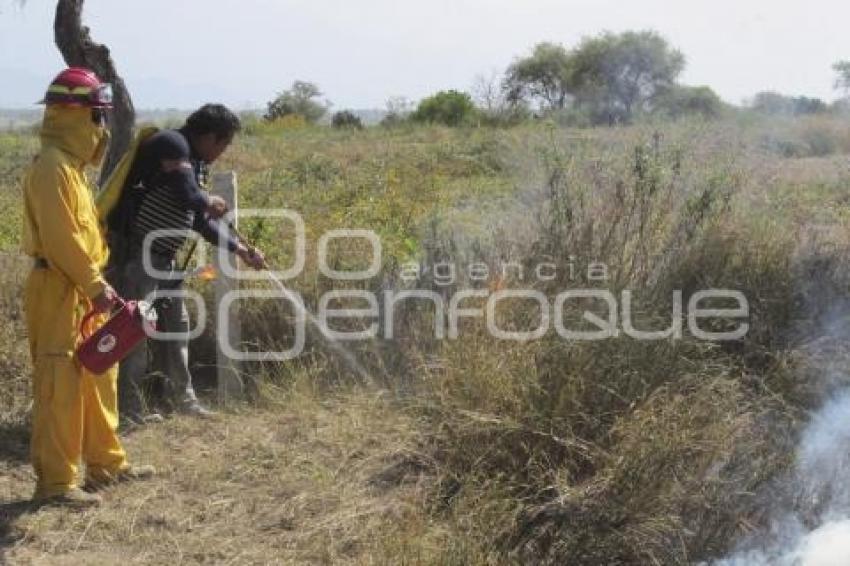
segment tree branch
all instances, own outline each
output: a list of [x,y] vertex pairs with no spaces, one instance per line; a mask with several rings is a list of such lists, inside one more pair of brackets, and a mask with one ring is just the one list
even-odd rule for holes
[[82,25],[82,15],[84,0],[58,0],[54,23],[55,42],[65,61],[70,66],[78,66],[90,68],[103,80],[112,84],[114,95],[114,108],[110,125],[112,137],[109,149],[100,173],[100,182],[103,183],[129,146],[135,121],[135,110],[129,93],[114,64],[108,47],[92,40],[88,27]]

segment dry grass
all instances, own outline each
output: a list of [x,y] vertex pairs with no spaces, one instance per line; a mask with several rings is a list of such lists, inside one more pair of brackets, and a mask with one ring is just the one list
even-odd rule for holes
[[[612,267],[611,290],[633,289],[641,328],[668,326],[671,290],[742,289],[751,304],[751,332],[739,342],[719,345],[686,339],[639,342],[623,336],[595,343],[568,342],[552,337],[523,344],[495,340],[475,321],[465,321],[457,341],[434,340],[430,310],[413,306],[398,313],[396,338],[354,346],[383,390],[362,389],[318,342],[295,363],[246,367],[257,385],[253,403],[208,424],[179,419],[132,434],[126,441],[136,461],[151,461],[164,471],[155,482],[113,488],[103,509],[81,514],[45,508],[20,514],[32,483],[25,458],[26,359],[16,302],[20,282],[9,281],[2,309],[6,353],[2,376],[4,528],[0,535],[10,562],[70,563],[419,563],[682,564],[723,555],[737,539],[767,522],[766,506],[791,459],[794,438],[807,414],[835,384],[823,380],[824,366],[844,363],[843,345],[818,339],[849,284],[845,142],[843,124],[818,119],[773,123],[700,123],[579,131],[537,125],[505,130],[452,131],[439,128],[353,132],[263,129],[243,138],[225,165],[239,169],[245,206],[297,206],[309,223],[306,273],[291,283],[310,305],[336,284],[316,274],[315,239],[328,228],[375,228],[385,244],[384,273],[362,287],[374,291],[402,287],[397,270],[403,260],[485,262],[497,273],[499,262],[516,261],[528,267],[542,260],[576,264],[577,277],[545,282],[498,277],[441,288],[428,276],[419,284],[448,294],[466,285],[492,289],[530,284],[548,296],[586,284],[585,263],[598,260]],[[246,336],[273,347],[290,335],[286,309],[248,303]],[[246,230],[286,265],[292,254],[269,226],[247,224]],[[535,322],[535,312],[514,306],[502,314],[502,323],[519,328]],[[210,335],[193,344],[195,361],[211,362]],[[766,140],[809,144],[791,159]],[[352,249],[339,249],[333,261],[352,262]]]
[[[437,348],[443,363],[422,388],[437,436],[441,478],[435,497],[452,513],[470,518],[460,523],[480,548],[497,549],[502,559],[555,564],[682,564],[723,555],[740,535],[765,525],[765,495],[791,463],[795,433],[809,407],[816,406],[829,386],[801,366],[812,359],[801,351],[822,333],[822,318],[850,280],[841,266],[850,242],[840,224],[843,196],[832,188],[847,182],[847,174],[823,166],[831,160],[789,164],[754,147],[734,147],[725,131],[695,130],[601,132],[597,140],[542,134],[542,167],[522,172],[520,214],[507,214],[511,232],[521,237],[503,242],[489,257],[522,257],[528,266],[547,258],[565,266],[571,257],[606,262],[615,275],[604,288],[630,289],[643,298],[639,311],[644,327],[663,328],[669,324],[669,296],[674,288],[688,295],[699,288],[741,289],[749,300],[751,330],[746,339],[730,344],[711,344],[690,339],[646,343],[623,337],[595,343],[571,343],[556,339],[507,346],[472,327],[460,341]],[[577,277],[535,286],[548,295],[588,283],[580,266]],[[537,321],[532,311],[517,307],[506,319],[520,327]],[[811,211],[823,219],[819,230],[812,232]],[[482,508],[500,519],[474,520]],[[504,284],[523,288],[527,283],[514,279]]]
[[[125,443],[134,461],[155,463],[161,474],[153,481],[108,489],[104,507],[80,514],[47,507],[20,515],[4,535],[5,558],[14,563],[73,564],[179,563],[260,564],[308,563],[323,564],[352,563],[386,564],[427,562],[443,553],[450,533],[448,523],[433,521],[426,515],[428,485],[433,479],[433,464],[423,451],[419,424],[381,397],[366,393],[317,400],[312,394],[295,392],[287,395],[284,404],[263,410],[229,414],[210,422],[178,419],[131,434]],[[12,479],[8,490],[25,495],[33,483],[28,476]]]

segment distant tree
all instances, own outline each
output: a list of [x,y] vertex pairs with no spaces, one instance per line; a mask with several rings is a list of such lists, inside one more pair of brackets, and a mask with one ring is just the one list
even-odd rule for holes
[[414,109],[414,103],[405,96],[391,96],[386,102],[386,109],[389,114],[396,114],[401,117],[407,117]]
[[829,107],[825,102],[819,99],[802,96],[794,97],[785,95],[772,91],[764,91],[756,94],[751,105],[754,111],[764,114],[775,115],[801,115],[822,113],[827,111]]
[[526,100],[511,102],[509,101],[503,88],[503,79],[498,72],[494,71],[488,75],[480,74],[475,77],[471,90],[472,97],[479,111],[482,124],[492,126],[509,126],[518,124],[528,119],[530,114]]
[[439,92],[422,100],[415,111],[411,114],[410,119],[416,122],[435,123],[451,126],[459,126],[471,120],[475,113],[475,106],[469,94],[453,90]]
[[753,99],[751,105],[752,109],[760,113],[773,115],[784,114],[792,114],[792,103],[789,97],[773,91],[763,91],[756,94]]
[[607,32],[595,37],[584,39],[573,51],[554,43],[539,43],[530,56],[516,60],[507,69],[503,87],[509,102],[528,100],[538,102],[543,109],[561,111],[572,104],[573,111],[588,115],[593,123],[610,123],[631,120],[634,114],[651,109],[652,100],[659,91],[673,87],[685,64],[684,56],[654,31],[630,32],[618,34]]
[[105,181],[129,146],[135,121],[135,110],[128,90],[118,71],[107,46],[96,42],[91,38],[89,28],[82,23],[84,0],[58,0],[54,20],[54,40],[66,64],[70,66],[79,66],[91,69],[103,80],[112,84],[114,95],[114,107],[110,124],[111,139],[108,151],[101,167],[100,182]]
[[500,111],[507,101],[501,87],[502,79],[497,71],[493,70],[489,75],[478,74],[474,77],[471,92],[474,101],[482,111],[489,113],[494,113]]
[[344,110],[335,113],[332,117],[331,124],[333,128],[342,129],[363,129],[363,125],[361,120],[357,115],[350,111]]
[[570,83],[576,97],[576,103],[590,112],[594,122],[606,122],[629,121],[635,113],[646,110],[657,93],[662,89],[672,87],[685,65],[685,59],[681,52],[671,47],[664,38],[652,31],[631,32],[617,34],[606,32],[596,37],[584,39],[572,53],[570,59]]
[[316,100],[323,95],[318,86],[311,82],[295,81],[290,89],[283,92],[267,104],[267,110],[264,117],[267,121],[273,121],[286,116],[295,114],[301,116],[309,123],[316,123],[326,114],[330,106],[328,102],[322,103]]
[[719,117],[723,110],[724,106],[719,96],[708,86],[693,87],[689,86],[673,85],[659,90],[652,102],[652,112],[672,118],[677,118],[696,115],[708,119],[713,119]]
[[833,66],[833,70],[837,73],[837,77],[834,86],[838,90],[843,91],[844,95],[850,97],[850,60],[842,60],[837,62]]
[[413,110],[413,103],[407,97],[401,96],[391,96],[386,102],[386,113],[380,123],[381,126],[390,127],[394,127],[404,123]]
[[794,115],[817,114],[827,112],[829,108],[828,104],[818,98],[814,98],[802,96],[792,98],[792,107]]
[[830,111],[837,114],[850,115],[850,97],[845,97],[834,101],[830,107]]
[[544,42],[535,46],[531,55],[514,61],[507,69],[503,83],[503,90],[508,101],[515,104],[525,101],[538,102],[543,108],[558,110],[565,108],[570,99],[572,88],[572,76],[571,55],[562,45]]

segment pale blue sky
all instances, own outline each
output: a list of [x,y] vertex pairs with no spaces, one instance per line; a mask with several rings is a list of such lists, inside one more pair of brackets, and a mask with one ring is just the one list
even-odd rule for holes
[[[753,0],[416,0],[87,0],[86,20],[96,39],[109,44],[139,108],[174,106],[188,108],[213,99],[237,106],[260,106],[297,78],[317,82],[336,108],[382,108],[388,96],[404,95],[413,100],[443,88],[469,89],[476,75],[504,69],[515,56],[528,53],[535,43],[546,40],[573,45],[582,37],[605,30],[656,29],[684,53],[689,61],[682,82],[712,86],[727,101],[736,103],[762,89],[834,99],[832,63],[841,58],[850,59],[850,2],[834,0],[785,1]],[[52,42],[53,0],[29,0],[23,9],[16,8],[14,0],[0,0],[0,107],[21,107],[39,98],[44,84],[63,65]]]

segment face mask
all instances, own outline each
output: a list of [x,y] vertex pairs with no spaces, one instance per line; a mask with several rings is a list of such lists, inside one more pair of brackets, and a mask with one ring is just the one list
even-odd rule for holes
[[106,128],[98,128],[99,132],[99,137],[91,162],[95,166],[99,166],[105,155],[111,138],[110,131]]
[[106,127],[108,124],[108,114],[106,109],[100,108],[91,108],[91,114],[92,122],[99,127]]

